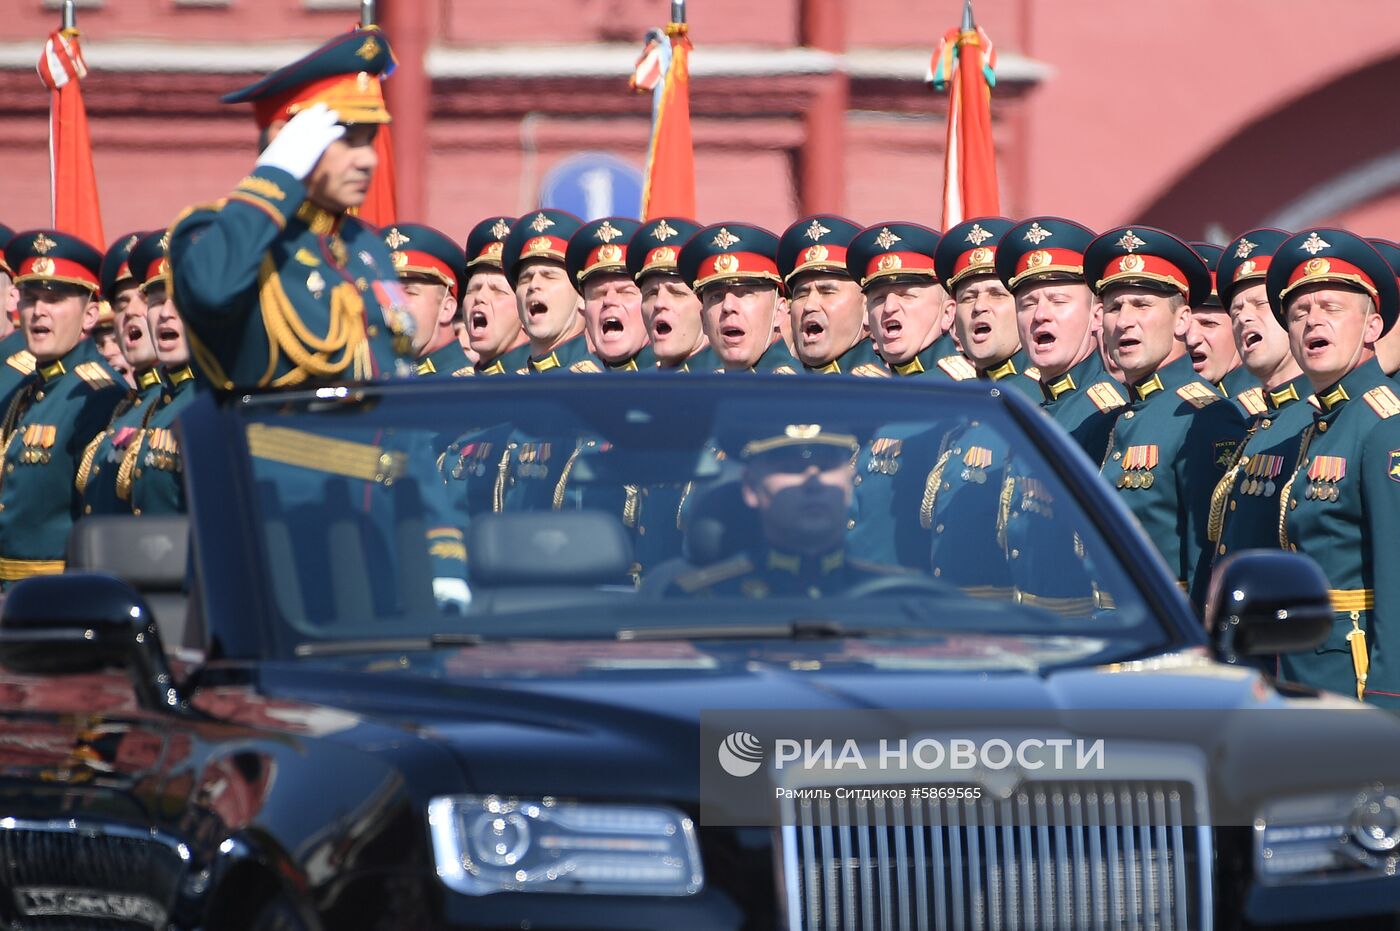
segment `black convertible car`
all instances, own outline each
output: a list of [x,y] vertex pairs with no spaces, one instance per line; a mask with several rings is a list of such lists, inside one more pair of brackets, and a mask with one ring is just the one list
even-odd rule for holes
[[[1333,621],[1325,580],[1311,563],[1288,553],[1242,553],[1218,569],[1204,627],[1128,514],[1082,455],[1038,410],[988,384],[936,386],[845,379],[636,376],[350,386],[199,400],[180,424],[190,518],[84,519],[73,532],[67,574],[16,584],[0,613],[0,925],[17,928],[390,929],[463,928],[1207,928],[1368,919],[1387,925],[1400,902],[1400,798],[1385,789],[1400,729],[1387,713],[1277,683],[1244,663],[1321,643]],[[858,810],[772,798],[770,825],[712,816],[701,773],[717,761],[700,714],[729,710],[839,715],[897,710],[1154,711],[1298,721],[1297,765],[1246,776],[1264,737],[1138,734],[1159,764],[1131,777],[1052,782],[1034,772],[963,775],[960,793],[881,798]],[[758,768],[761,754],[744,734],[724,743],[718,762]]]

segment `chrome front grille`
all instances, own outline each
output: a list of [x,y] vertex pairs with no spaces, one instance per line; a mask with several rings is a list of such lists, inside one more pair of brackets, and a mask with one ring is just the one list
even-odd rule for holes
[[1191,817],[1194,789],[1188,782],[1036,782],[1025,784],[1006,798],[919,800],[854,799],[804,798],[793,801],[782,831],[781,850],[788,928],[803,931],[826,929],[919,929],[1074,929],[1121,928],[1148,931],[1201,928],[1209,924],[1209,831]]

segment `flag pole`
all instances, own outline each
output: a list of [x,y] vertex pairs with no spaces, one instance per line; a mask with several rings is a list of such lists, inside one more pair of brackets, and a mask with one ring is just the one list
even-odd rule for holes
[[[362,0],[361,5],[361,9],[360,22],[361,28],[368,28],[373,27],[376,23],[376,5],[375,0]],[[71,2],[71,0],[65,0],[65,2]]]
[[686,0],[671,0],[671,23],[682,24],[686,23]]
[[63,0],[62,13],[62,28],[66,31],[76,30],[76,0]]

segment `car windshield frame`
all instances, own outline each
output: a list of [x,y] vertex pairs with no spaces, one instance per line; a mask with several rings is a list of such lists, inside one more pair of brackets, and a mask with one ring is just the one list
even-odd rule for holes
[[588,397],[587,405],[624,404],[629,398],[666,396],[676,410],[685,411],[687,395],[716,406],[715,393],[731,393],[764,411],[773,407],[820,411],[824,402],[860,393],[862,405],[998,404],[1055,475],[1093,529],[1117,554],[1120,570],[1168,639],[1161,651],[1204,646],[1205,634],[1149,542],[1133,529],[1132,518],[1116,496],[1103,487],[1093,465],[1065,433],[1024,398],[986,382],[950,383],[903,380],[753,376],[698,375],[681,378],[659,373],[633,373],[623,380],[563,374],[548,378],[399,380],[281,391],[212,395],[193,405],[181,419],[189,447],[187,475],[198,586],[213,656],[237,659],[293,658],[303,642],[276,608],[258,516],[254,471],[246,433],[249,423],[293,412],[332,416],[383,403],[399,405],[538,403]]

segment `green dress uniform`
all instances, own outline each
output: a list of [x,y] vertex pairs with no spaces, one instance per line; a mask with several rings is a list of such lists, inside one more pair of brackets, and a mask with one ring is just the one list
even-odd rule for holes
[[[170,230],[169,255],[175,270],[172,292],[185,322],[195,364],[216,388],[289,387],[305,383],[412,375],[412,323],[388,252],[372,227],[355,217],[327,212],[308,199],[307,183],[283,168],[264,165],[255,167],[222,202],[189,209]],[[265,128],[316,104],[326,104],[346,123],[388,123],[378,78],[394,61],[387,42],[378,30],[355,30],[336,37],[307,56],[222,99],[226,103],[252,103],[259,126]]]
[[4,364],[0,366],[0,403],[8,399],[19,386],[35,370],[35,361],[33,355],[28,351],[26,337],[22,329],[18,329],[0,341],[0,358]]
[[[553,209],[543,209],[521,218],[511,229],[503,245],[502,268],[512,287],[516,286],[522,266],[528,261],[545,261],[564,267],[569,239],[583,224],[579,218],[567,212]],[[528,374],[541,374],[555,372],[601,372],[604,366],[590,351],[582,332],[541,355],[528,354],[525,369]]]
[[658,371],[676,373],[714,373],[722,370],[722,362],[708,345],[677,365],[669,366],[658,364]]
[[[1244,416],[1209,383],[1194,373],[1189,356],[1183,356],[1129,386],[1133,400],[1114,425],[1100,474],[1124,496],[1124,501],[1166,561],[1168,568],[1197,606],[1204,604],[1212,551],[1207,534],[1211,495],[1234,457],[1245,432]],[[1090,243],[1084,254],[1084,272],[1097,294],[1118,285],[1150,288],[1182,297],[1190,307],[1209,299],[1212,282],[1205,261],[1184,242],[1164,231],[1137,226],[1107,231]]]
[[875,349],[873,341],[868,338],[863,338],[839,357],[822,366],[802,366],[808,374],[846,374],[858,377],[890,377],[890,371]]
[[139,438],[139,445],[132,474],[130,500],[132,513],[152,515],[183,514],[186,510],[182,459],[176,422],[181,413],[204,388],[189,365],[166,372],[166,386]]
[[1217,385],[1217,389],[1226,397],[1230,399],[1239,399],[1242,394],[1252,389],[1260,387],[1258,379],[1241,364],[1227,372]]
[[629,358],[620,362],[614,363],[603,362],[604,370],[610,372],[631,372],[652,370],[657,368],[657,360],[654,352],[650,344],[645,344],[638,352]]
[[1128,403],[1123,386],[1107,373],[1096,348],[1083,360],[1059,377],[1041,380],[1041,408],[1066,431],[1094,462],[1101,463],[1106,453],[1109,437],[1119,412]]
[[[644,287],[644,279],[649,276],[659,276],[673,280],[681,279],[677,267],[680,247],[701,227],[694,220],[676,217],[659,217],[642,224],[636,229],[629,240],[626,255],[627,269],[639,287]],[[706,347],[676,365],[665,365],[656,359],[654,363],[657,370],[668,372],[714,372],[723,366],[710,348]]]
[[[1400,515],[1400,396],[1374,357],[1358,365],[1337,382],[1314,393],[1319,406],[1301,437],[1297,462],[1285,472],[1278,512],[1279,545],[1312,557],[1328,577],[1335,614],[1332,635],[1314,651],[1280,656],[1280,673],[1285,678],[1389,707],[1400,707],[1400,570],[1396,566],[1392,543]],[[1279,247],[1265,279],[1270,305],[1282,323],[1286,297],[1295,289],[1317,284],[1365,292],[1375,301],[1386,331],[1394,326],[1400,303],[1394,271],[1369,243],[1340,229],[1310,228],[1293,235]]]
[[[422,224],[399,223],[380,229],[379,234],[389,249],[392,262],[400,280],[418,280],[445,287],[454,301],[460,301],[465,285],[464,279],[466,258],[463,249],[442,232]],[[475,374],[472,364],[458,341],[454,339],[419,359],[414,370],[421,376],[463,377]]]
[[[469,231],[464,254],[467,258],[463,281],[464,293],[472,275],[478,271],[503,272],[502,261],[505,242],[517,220],[508,216],[493,216],[480,221]],[[491,360],[478,360],[474,365],[475,375],[521,374],[526,370],[530,351],[528,343],[524,343]]]
[[802,555],[772,547],[765,547],[678,575],[662,593],[667,597],[717,598],[804,598],[817,599],[840,596],[863,583],[894,577],[920,578],[913,570],[891,565],[875,563],[850,555],[843,547],[818,555]]
[[[4,461],[0,477],[0,584],[6,585],[34,575],[62,573],[68,538],[73,522],[82,514],[82,499],[73,484],[86,448],[109,421],[127,392],[125,383],[109,368],[91,339],[81,339],[62,358],[40,365],[10,394],[0,428],[0,454]],[[102,254],[75,236],[52,230],[33,230],[14,235],[5,249],[6,264],[15,271],[14,284],[21,288],[31,282],[78,288],[94,296],[98,290]]]
[[[1301,434],[1312,421],[1314,409],[1309,403],[1314,388],[1303,374],[1269,392],[1256,382],[1231,396],[1247,415],[1248,430],[1236,458],[1212,495],[1208,531],[1216,560],[1244,549],[1278,549],[1278,496],[1296,463]],[[1222,306],[1229,306],[1240,289],[1262,284],[1279,247],[1291,234],[1277,229],[1259,228],[1243,233],[1220,250],[1215,272],[1216,289]]]
[[1042,397],[1039,381],[1039,370],[1029,363],[1028,356],[1024,350],[1020,350],[1000,363],[978,371],[977,378],[998,382],[998,387],[1008,387],[1017,391],[1028,400],[1038,404]]
[[109,423],[88,445],[81,458],[74,482],[77,491],[82,497],[82,514],[119,514],[131,512],[131,477],[142,435],[165,389],[159,369],[153,366],[135,373],[136,387],[130,390],[115,409]]
[[[780,338],[774,340],[754,365],[746,371],[753,373],[763,373],[788,375],[795,374],[801,369],[800,363],[790,351],[784,341]],[[727,370],[722,365],[717,371],[723,372]]]
[[527,342],[506,352],[489,362],[478,361],[474,367],[477,375],[487,376],[511,374],[523,374],[527,372],[530,355],[530,347]]
[[[612,274],[632,278],[627,262],[630,241],[641,225],[636,220],[613,216],[585,223],[571,235],[566,251],[565,265],[570,281],[582,296],[587,279],[598,274]],[[609,361],[598,358],[603,370],[610,372],[633,372],[656,367],[656,358],[649,345],[644,343],[638,351],[626,359]],[[641,325],[639,309],[637,323]]]

